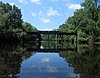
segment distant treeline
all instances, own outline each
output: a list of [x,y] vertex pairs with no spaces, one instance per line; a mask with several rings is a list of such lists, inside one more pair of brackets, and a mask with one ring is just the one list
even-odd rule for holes
[[69,17],[64,24],[60,25],[58,30],[60,31],[67,32],[77,32],[78,34],[78,41],[85,41],[91,43],[93,43],[95,41],[100,41],[100,0],[84,0],[84,1],[81,5],[82,8],[75,11],[73,16]]
[[14,39],[18,40],[22,39],[22,38],[27,36],[27,34],[26,32],[30,31],[28,32],[34,31],[38,31],[36,28],[29,23],[23,21],[22,18],[21,10],[19,9],[17,9],[19,8],[14,5],[12,6],[8,3],[4,4],[6,3],[0,2],[0,40],[9,39]]

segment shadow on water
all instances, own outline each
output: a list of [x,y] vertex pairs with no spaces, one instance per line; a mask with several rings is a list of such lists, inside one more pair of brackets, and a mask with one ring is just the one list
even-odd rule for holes
[[[55,50],[46,54],[46,51],[49,49],[54,50],[52,49],[56,47],[56,49],[59,48],[59,47],[53,43],[49,44],[49,47],[47,47],[47,44],[49,43],[42,43],[42,47],[37,44],[33,42],[28,42],[30,43],[17,44],[19,43],[1,43],[0,46],[0,78],[32,78],[30,77],[37,78],[100,78],[100,46],[95,46],[83,45],[79,45],[78,44],[77,49],[73,50],[68,50],[68,48],[72,48],[72,49],[76,47],[75,45],[69,44],[64,44],[63,43],[63,48],[67,48],[67,49],[62,51],[59,49],[55,52]],[[35,67],[33,67],[34,69],[32,70],[27,67],[28,66],[31,64],[37,65],[39,60],[39,58],[44,57],[43,54],[49,57],[54,60],[50,61],[52,62],[49,62],[50,60],[46,58],[41,61],[46,62],[38,65],[43,68],[40,68],[47,73],[39,72],[41,73],[39,76],[38,73],[39,75],[38,69],[37,71]],[[31,70],[32,74],[31,76],[29,72],[26,74],[30,75],[28,76],[25,75],[25,71]],[[49,70],[50,70],[52,71],[52,73],[49,71],[49,73],[46,72],[48,72],[46,66],[43,66],[43,64],[47,65]],[[45,54],[44,54],[43,49],[45,49]],[[42,50],[41,53],[37,51]],[[34,60],[35,63],[32,63],[33,62],[32,60]],[[32,72],[33,70],[36,71],[37,72]],[[41,74],[45,74],[45,76],[41,75]],[[59,45],[61,49],[61,47],[62,45]],[[59,71],[59,72],[57,71],[58,69]],[[62,67],[59,66],[61,65]],[[26,67],[25,69],[23,68]],[[70,72],[72,73],[67,73]],[[51,49],[50,47],[51,45]],[[59,56],[59,60],[58,58]],[[34,58],[32,59],[30,58]],[[31,60],[31,62],[28,61],[30,61]],[[31,63],[29,64],[27,63]],[[26,65],[24,65],[25,63]],[[50,66],[51,64],[51,68]],[[73,73],[72,71],[73,69]],[[62,63],[64,64],[61,64]],[[60,65],[57,65],[58,64]],[[70,76],[67,76],[68,75]],[[41,76],[43,77],[40,77]],[[52,76],[54,77],[51,77]]]

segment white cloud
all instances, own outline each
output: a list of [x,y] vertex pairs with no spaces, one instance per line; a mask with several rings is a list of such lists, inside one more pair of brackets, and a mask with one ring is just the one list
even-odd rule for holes
[[41,4],[41,1],[39,0],[31,0],[31,2],[32,2],[39,5]]
[[74,10],[82,8],[80,4],[67,4],[68,9],[70,9]]
[[48,24],[46,23],[50,23],[50,19],[48,17],[47,19],[46,12],[43,12],[41,9],[38,15],[39,15],[39,20],[43,23]]
[[12,6],[15,5],[20,9],[21,9],[19,6],[12,2],[8,3]]
[[36,16],[36,12],[35,14],[32,10],[31,13],[33,17]]
[[50,60],[50,58],[49,57],[45,57],[41,59],[41,62],[49,62]]
[[19,0],[19,2],[23,4],[27,4],[28,3],[27,0]]
[[15,5],[12,1],[10,4],[11,6]]
[[59,12],[51,7],[47,10],[47,16],[57,16],[55,15],[59,16],[61,14]]
[[58,69],[54,66],[47,66],[47,72],[58,72]]
[[46,23],[50,23],[50,19],[43,17],[38,19],[42,20],[40,21],[42,22],[46,24]]
[[[61,14],[56,10],[51,7],[48,7],[50,8],[46,11],[44,11],[40,10],[38,14],[39,16],[39,20],[44,23],[46,24],[51,22],[50,17],[53,16],[60,16]],[[45,9],[45,8],[44,7],[44,9]]]

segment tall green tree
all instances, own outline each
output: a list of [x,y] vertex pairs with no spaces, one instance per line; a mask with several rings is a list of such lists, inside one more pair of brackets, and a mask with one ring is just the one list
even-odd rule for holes
[[73,16],[69,17],[66,21],[64,25],[63,23],[59,28],[59,30],[64,30],[62,31],[67,30],[67,32],[74,32],[78,31],[78,33],[79,39],[83,39],[84,40],[85,39],[91,42],[95,42],[93,41],[100,37],[99,32],[100,34],[100,23],[99,25],[100,21],[100,6],[98,5],[97,7],[96,4],[100,4],[100,1],[98,0],[86,0],[81,4],[82,8],[80,9],[75,11]]
[[1,30],[0,31],[4,31],[3,30],[6,32],[7,31],[11,31],[12,29],[21,28],[22,26],[22,16],[21,11],[22,10],[18,9],[19,8],[14,5],[12,7],[9,3],[3,4],[5,3],[0,2],[0,17],[1,15],[0,20],[0,26]]

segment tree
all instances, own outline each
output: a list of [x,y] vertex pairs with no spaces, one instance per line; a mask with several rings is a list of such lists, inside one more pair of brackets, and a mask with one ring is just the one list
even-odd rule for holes
[[[99,21],[100,23],[99,19],[100,21],[100,9],[99,11],[100,7],[98,6],[99,7],[95,6],[95,3],[97,3],[93,0],[85,0],[81,5],[83,8],[80,9],[75,11],[73,16],[69,17],[66,21],[64,25],[63,23],[59,28],[59,30],[64,31],[70,32],[74,32],[78,31],[79,40],[80,39],[84,39],[83,40],[85,39],[89,41],[94,42],[94,40],[95,40],[99,37],[100,37],[98,34],[100,33],[100,26]],[[99,3],[99,1],[96,2]]]
[[23,24],[23,28],[25,32],[36,32],[38,30],[29,23],[25,22]]
[[21,39],[26,36],[27,33],[25,32],[33,32],[38,30],[30,24],[25,22],[23,22],[22,17],[21,11],[22,10],[18,9],[19,8],[14,5],[13,6],[8,3],[4,4],[6,3],[0,2],[0,32],[1,32],[0,36],[3,38],[1,39],[5,38],[3,39],[7,38],[11,38],[12,40],[12,38],[17,39]]
[[0,17],[0,22],[4,22],[2,23],[0,23],[0,28],[3,28],[1,29],[6,31],[5,32],[9,31],[9,29],[12,30],[10,29],[17,28],[21,28],[22,26],[22,21],[21,17],[22,19],[21,11],[22,10],[18,9],[19,8],[14,5],[12,6],[8,4],[10,3],[3,4],[5,3],[0,2],[0,13],[1,19]]

